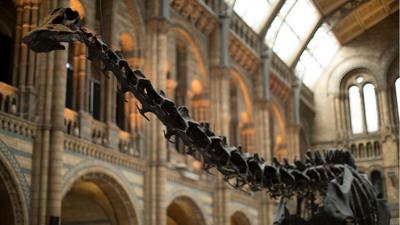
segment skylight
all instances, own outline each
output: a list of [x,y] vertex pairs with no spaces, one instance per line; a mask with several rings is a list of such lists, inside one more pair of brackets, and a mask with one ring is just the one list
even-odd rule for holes
[[289,64],[300,48],[302,44],[318,22],[320,15],[310,0],[287,0],[282,7],[267,33],[265,40],[268,46],[273,48],[273,49],[283,61]]
[[322,24],[318,29],[302,54],[299,61],[296,66],[296,73],[299,77],[303,78],[303,82],[309,87],[313,86],[320,76],[325,68],[331,60],[336,53],[339,47],[339,43],[338,42],[326,24]]
[[254,31],[259,32],[262,28],[269,16],[273,5],[276,1],[277,0],[236,0],[234,7],[234,11],[251,27]]

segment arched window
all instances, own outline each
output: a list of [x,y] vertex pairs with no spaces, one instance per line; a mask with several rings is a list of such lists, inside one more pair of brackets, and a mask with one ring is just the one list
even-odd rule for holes
[[362,108],[361,99],[360,95],[359,88],[355,86],[351,86],[348,91],[349,95],[349,102],[350,110],[351,124],[353,134],[362,133],[363,129],[362,116]]
[[346,85],[347,89],[347,97],[348,105],[345,104],[349,111],[348,112],[352,134],[357,134],[370,133],[377,132],[379,128],[379,122],[377,97],[376,95],[375,86],[372,77],[367,75],[361,74],[363,75],[354,76],[349,79],[348,80]]
[[374,132],[378,130],[378,115],[376,98],[375,87],[370,83],[366,83],[363,88],[364,104],[365,108],[364,109],[366,119],[367,131],[370,132]]
[[381,196],[379,197],[383,198],[384,192],[384,185],[381,173],[379,171],[375,170],[371,172],[370,177],[371,181],[378,196]]

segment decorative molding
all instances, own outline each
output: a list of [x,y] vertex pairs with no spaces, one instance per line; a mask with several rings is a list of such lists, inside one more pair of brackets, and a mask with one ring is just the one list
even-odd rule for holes
[[14,219],[15,224],[20,225],[28,225],[28,207],[31,201],[30,190],[29,186],[18,162],[13,155],[9,150],[7,145],[0,139],[0,177],[4,182],[10,198],[13,210]]
[[230,191],[230,201],[234,201],[248,206],[255,207],[259,207],[260,203],[256,197],[257,194],[253,196],[247,193],[242,192],[232,189]]
[[21,118],[7,113],[1,112],[0,113],[0,129],[1,129],[14,133],[30,138],[34,138],[36,133],[36,125],[30,121]]
[[210,8],[205,6],[205,5],[200,3],[200,1],[194,0],[171,0],[171,7],[176,10],[179,14],[185,18],[197,28],[205,34],[208,35],[218,26],[218,21],[217,17],[214,12],[210,10]]
[[[167,172],[166,177],[167,175],[167,180],[173,183],[175,183],[188,187],[200,190],[201,191],[212,193],[214,191],[215,181],[216,180],[206,180],[202,179],[198,180],[186,179],[177,171],[172,169],[168,169]],[[212,179],[214,177],[208,176]]]
[[66,150],[78,153],[85,157],[90,157],[104,161],[116,165],[118,165],[132,169],[142,172],[144,172],[146,165],[146,161],[141,158],[136,158],[120,152],[115,149],[105,147],[101,145],[95,144],[86,140],[68,135],[65,135],[64,146]]
[[256,71],[259,67],[261,63],[261,60],[257,53],[248,46],[242,40],[239,36],[232,32],[229,38],[229,53],[232,58],[238,65],[242,67],[250,73],[255,73]]
[[63,178],[63,187],[62,194],[63,198],[72,187],[73,187],[74,183],[80,180],[94,182],[102,188],[107,188],[107,190],[111,190],[115,191],[115,195],[119,196],[121,198],[116,200],[123,204],[127,214],[126,219],[128,219],[130,224],[143,224],[143,220],[142,216],[143,210],[143,206],[139,205],[139,199],[131,188],[129,188],[129,183],[125,177],[110,164],[94,160],[87,160],[82,162],[65,174]]

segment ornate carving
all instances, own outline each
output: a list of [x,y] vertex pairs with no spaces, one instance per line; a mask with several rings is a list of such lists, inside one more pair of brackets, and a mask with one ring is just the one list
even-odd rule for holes
[[197,1],[189,0],[173,0],[171,3],[172,8],[174,8],[178,13],[184,17],[189,21],[196,27],[201,31],[207,35],[208,35],[216,28],[218,23],[216,16],[212,12]]
[[[9,195],[11,200],[15,224],[19,225],[23,225],[27,224],[27,210],[26,206],[30,206],[30,189],[28,184],[22,172],[21,167],[4,142],[0,140],[0,181],[4,182]],[[11,167],[15,171],[12,171],[3,164],[2,160],[7,161],[4,163],[9,163]],[[22,193],[18,192],[21,188]]]
[[238,64],[251,73],[255,72],[259,66],[261,61],[255,52],[251,51],[251,48],[247,47],[245,43],[235,35],[231,35],[229,39],[229,52],[231,56]]

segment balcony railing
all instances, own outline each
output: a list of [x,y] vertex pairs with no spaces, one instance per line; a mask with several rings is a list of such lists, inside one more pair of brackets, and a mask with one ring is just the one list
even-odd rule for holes
[[0,111],[12,114],[17,114],[18,104],[18,89],[5,83],[1,82],[0,83]]
[[107,128],[106,124],[99,121],[93,120],[92,123],[92,127],[91,131],[92,141],[93,143],[100,144],[106,146],[108,146],[109,141],[107,137]]
[[232,18],[231,25],[230,24],[231,29],[239,38],[242,41],[253,51],[259,54],[261,45],[260,44],[260,39],[258,34],[249,26],[244,22],[242,18],[235,13],[234,14]]
[[74,111],[67,108],[65,108],[64,111],[64,131],[68,134],[75,136],[79,136],[80,132],[80,127],[78,123],[78,113]]
[[356,160],[372,160],[379,159],[382,157],[381,144],[378,140],[369,140],[367,141],[361,141],[350,144],[350,150],[352,154]]
[[70,109],[66,108],[64,110],[64,132],[69,135],[77,137],[105,147],[115,149],[122,153],[141,158],[143,155],[141,150],[142,148],[142,136],[140,132],[135,132],[134,134],[121,130],[115,126],[110,126],[100,121],[95,120],[88,114],[82,114]]
[[124,131],[120,131],[119,136],[119,150],[122,152],[135,157],[141,157],[142,155],[140,150],[141,148],[141,139],[139,134],[137,135],[133,135],[128,132]]

